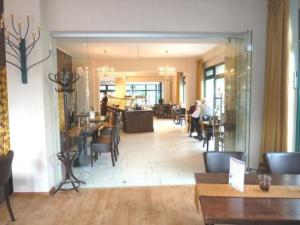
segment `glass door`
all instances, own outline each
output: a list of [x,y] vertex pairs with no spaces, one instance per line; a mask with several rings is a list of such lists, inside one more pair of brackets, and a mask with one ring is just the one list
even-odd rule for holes
[[224,110],[221,117],[221,123],[223,126],[223,145],[224,151],[244,151],[248,162],[249,148],[250,104],[250,89],[252,54],[252,33],[249,31],[239,37],[235,37],[229,38],[226,46],[225,67],[224,80],[219,82],[220,86],[224,82],[225,89],[224,92]]

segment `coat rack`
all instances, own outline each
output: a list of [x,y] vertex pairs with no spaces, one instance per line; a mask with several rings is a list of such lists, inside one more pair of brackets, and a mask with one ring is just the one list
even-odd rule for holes
[[[64,69],[62,73],[51,74],[53,73],[48,74],[48,78],[53,82],[57,84],[56,91],[64,94],[64,114],[65,118],[64,139],[64,150],[57,154],[58,159],[64,164],[65,168],[65,172],[63,180],[56,189],[53,194],[60,190],[75,190],[77,193],[80,184],[85,184],[85,182],[81,181],[74,176],[72,168],[73,168],[73,164],[75,159],[78,155],[78,151],[71,151],[69,147],[69,130],[68,128],[69,124],[69,120],[68,95],[74,91],[73,84],[77,82],[80,78],[79,74],[75,73],[71,73]],[[71,184],[72,188],[67,189],[62,187],[66,184]]]
[[22,83],[26,84],[28,81],[27,74],[28,70],[37,65],[41,63],[49,58],[51,54],[51,44],[49,48],[49,52],[47,57],[31,65],[27,66],[27,61],[28,57],[34,48],[36,44],[40,38],[40,27],[37,28],[37,36],[35,32],[32,33],[32,42],[27,45],[26,42],[26,38],[27,38],[30,25],[29,16],[27,16],[27,22],[26,29],[22,31],[22,26],[21,22],[15,22],[14,16],[13,14],[10,16],[12,31],[9,30],[6,24],[4,15],[2,15],[0,22],[0,31],[4,32],[5,44],[9,47],[10,51],[6,50],[6,54],[10,56],[17,61],[17,63],[7,60],[6,62],[16,67],[21,71],[22,79]]

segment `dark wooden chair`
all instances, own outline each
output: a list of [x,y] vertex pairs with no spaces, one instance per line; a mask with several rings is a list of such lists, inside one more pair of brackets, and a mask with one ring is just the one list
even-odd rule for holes
[[266,172],[268,173],[277,174],[300,174],[300,153],[291,152],[289,153],[272,152],[268,153],[264,153],[263,157],[266,168]]
[[164,116],[164,106],[161,104],[160,103],[157,107],[157,118],[163,118]]
[[[118,123],[115,125],[116,129],[116,135],[113,140],[114,148],[117,154],[118,156],[119,154],[119,147],[118,147],[121,140],[120,135],[121,128],[121,124],[119,123]],[[102,132],[101,130],[100,134],[100,138],[108,138],[108,139],[112,138],[112,129],[108,130],[105,131],[107,132]]]
[[244,152],[204,152],[204,158],[205,168],[207,173],[229,173],[229,167],[230,157],[233,157],[239,160],[245,161],[244,160]]
[[8,184],[9,179],[11,176],[11,167],[13,159],[14,154],[13,151],[9,151],[7,155],[3,157],[0,157],[0,190],[3,190],[7,207],[8,210],[12,221],[15,221],[15,219],[11,206],[9,199],[7,186]]
[[91,153],[90,160],[91,158],[91,167],[93,167],[93,164],[94,158],[98,157],[98,153],[111,153],[111,155],[112,165],[115,166],[115,161],[117,161],[117,153],[116,144],[115,144],[118,138],[117,135],[118,130],[118,126],[116,125],[112,127],[111,135],[109,136],[101,136],[101,135],[97,137],[92,141],[90,145]]
[[186,108],[180,108],[179,117],[179,123],[182,127],[184,121],[186,124]]

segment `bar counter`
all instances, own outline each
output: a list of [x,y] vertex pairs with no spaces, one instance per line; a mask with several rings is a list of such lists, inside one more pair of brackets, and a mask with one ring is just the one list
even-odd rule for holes
[[152,109],[143,109],[139,110],[133,109],[127,109],[120,107],[116,107],[108,106],[108,109],[112,111],[113,113],[117,112],[121,112],[122,114],[123,124],[123,128],[124,132],[129,133],[153,132],[154,130],[153,125],[153,121],[154,113]]

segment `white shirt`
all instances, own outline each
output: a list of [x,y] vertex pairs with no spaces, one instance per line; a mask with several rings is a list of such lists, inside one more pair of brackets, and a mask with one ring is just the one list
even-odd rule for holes
[[203,116],[212,116],[212,110],[211,108],[208,104],[204,103],[206,104],[201,104],[200,107],[200,115]]
[[196,107],[196,109],[192,114],[191,116],[194,118],[199,118],[200,116],[201,111],[200,107]]

